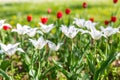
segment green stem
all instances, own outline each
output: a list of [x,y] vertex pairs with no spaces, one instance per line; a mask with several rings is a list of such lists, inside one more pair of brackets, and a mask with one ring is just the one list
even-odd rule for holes
[[[73,47],[71,47],[70,60],[70,67],[74,66],[73,65],[73,52],[74,46],[73,39],[71,39],[72,43],[71,46]],[[71,72],[71,69],[70,70]]]
[[11,55],[11,75],[13,80],[15,78],[13,77],[14,75],[14,66],[13,57]]

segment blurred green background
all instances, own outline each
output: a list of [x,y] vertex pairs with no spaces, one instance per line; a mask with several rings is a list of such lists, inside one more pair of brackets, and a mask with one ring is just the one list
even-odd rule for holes
[[[49,18],[48,23],[52,23],[52,22],[56,21],[56,14],[58,11],[62,11],[63,13],[63,20],[66,20],[67,16],[66,17],[65,10],[66,8],[70,8],[71,10],[71,14],[69,15],[73,18],[77,17],[84,18],[87,20],[92,17],[95,21],[99,21],[100,23],[104,23],[104,20],[109,20],[112,15],[113,15],[117,16],[118,20],[116,21],[119,21],[119,17],[120,11],[119,12],[120,2],[116,3],[118,4],[113,4],[113,0],[0,0],[0,19],[6,19],[6,21],[10,23],[10,24],[14,26],[17,24],[15,23],[28,24],[32,24],[37,26],[40,21],[40,18],[43,17],[47,17]],[[30,23],[27,22],[26,17],[28,15],[32,15],[33,17],[33,21]],[[82,8],[82,3],[85,2],[89,5],[88,6],[86,9]],[[47,13],[47,9],[50,8],[52,9],[52,13],[50,14]]]

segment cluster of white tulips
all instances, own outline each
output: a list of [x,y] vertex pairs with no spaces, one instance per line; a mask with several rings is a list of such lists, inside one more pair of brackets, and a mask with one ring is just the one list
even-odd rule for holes
[[[119,26],[118,28],[114,28],[110,26],[109,26],[105,28],[102,26],[100,27],[101,31],[96,29],[96,27],[94,27],[98,24],[90,21],[86,21],[83,19],[81,19],[75,18],[73,22],[73,25],[68,26],[62,25],[61,25],[60,29],[64,34],[65,35],[69,38],[73,39],[80,31],[82,35],[83,34],[86,34],[84,33],[90,34],[93,39],[97,40],[101,38],[102,36],[106,38],[112,35],[120,32],[119,30]],[[20,35],[22,36],[26,34],[30,37],[34,37],[37,33],[40,34],[41,34],[41,36],[38,40],[30,39],[29,40],[33,45],[36,49],[42,49],[47,43],[49,47],[49,48],[54,51],[58,51],[60,47],[63,43],[61,43],[59,42],[56,46],[56,44],[49,40],[45,40],[43,37],[44,34],[48,33],[55,27],[54,24],[47,25],[40,23],[39,22],[40,26],[40,29],[36,28],[31,28],[30,26],[26,25],[23,26],[19,24],[17,24],[17,28],[16,29],[12,29],[11,32],[16,32]],[[0,42],[1,50],[2,48],[1,53],[3,52],[9,55],[13,55],[17,50],[21,52],[23,52],[25,51],[20,48],[17,48],[17,46],[21,43],[12,44],[4,45],[2,42],[1,44]],[[0,20],[0,29],[2,29],[2,26],[5,25],[6,25],[5,20]],[[76,29],[75,25],[79,26]],[[7,25],[9,25],[8,23]]]
[[[98,24],[90,21],[86,21],[83,19],[79,19],[75,18],[74,24],[76,24],[79,28],[83,28],[82,29],[82,30],[80,30],[83,34],[85,33],[89,33],[93,39],[97,40],[101,38],[103,36],[106,38],[116,33],[119,33],[120,31],[119,32],[119,27],[117,28],[113,28],[112,26],[108,26],[105,28],[102,26],[100,26],[101,31],[96,29],[96,27],[94,27]],[[83,30],[84,28],[86,28],[86,30]]]
[[[51,24],[47,25],[45,24],[39,23],[40,27],[36,27],[32,28],[31,26],[25,25],[17,24],[15,28],[14,28],[9,24],[5,23],[5,20],[0,20],[0,37],[1,35],[0,42],[0,55],[5,54],[10,57],[16,53],[16,51],[18,51],[24,54],[20,54],[23,56],[21,56],[26,65],[28,65],[28,72],[30,77],[31,75],[31,80],[36,78],[36,80],[40,80],[44,77],[46,76],[47,72],[49,72],[49,67],[52,65],[49,63],[52,52],[59,59],[54,60],[52,57],[53,63],[51,64],[56,64],[51,67],[58,69],[56,70],[61,70],[62,73],[70,80],[72,80],[74,76],[72,75],[81,75],[79,70],[82,70],[80,66],[83,66],[83,64],[90,66],[90,71],[92,72],[93,76],[96,76],[95,80],[97,80],[97,79],[100,74],[101,73],[96,71],[98,70],[99,72],[101,68],[101,66],[99,68],[95,66],[101,65],[103,65],[102,67],[104,67],[103,70],[107,67],[102,64],[103,63],[109,65],[115,60],[116,55],[119,51],[119,47],[116,51],[114,49],[112,54],[108,52],[112,52],[110,49],[113,49],[119,46],[110,47],[111,45],[113,46],[114,44],[109,44],[109,39],[108,43],[104,43],[104,41],[100,42],[96,42],[103,37],[102,41],[103,40],[107,41],[106,39],[107,39],[114,34],[119,33],[119,26],[118,28],[114,28],[110,25],[105,28],[101,25],[99,28],[95,27],[99,24],[94,22],[93,22],[82,19],[75,18],[71,25],[67,26],[63,24],[58,24],[60,25],[55,24]],[[7,41],[10,39],[7,38],[9,38],[16,42],[15,44],[8,44],[13,41]],[[62,64],[57,63],[57,60],[61,62],[62,60],[63,62]],[[56,30],[56,33],[52,33],[52,30]],[[6,31],[1,31],[4,27]],[[7,36],[1,36],[6,33]],[[96,61],[92,62],[96,57]],[[12,65],[11,67],[11,71],[13,71]],[[88,66],[83,68],[88,69]],[[105,47],[103,50],[101,46]],[[95,45],[91,42],[94,41]],[[119,56],[120,55],[117,55],[117,60]],[[79,77],[76,76],[75,80]],[[8,32],[6,30],[10,29]],[[90,38],[86,40],[85,38]],[[101,55],[103,56],[105,57],[101,57]],[[12,59],[11,57],[11,61],[12,63]],[[45,73],[43,73],[44,71],[45,69]],[[77,70],[74,72],[72,71]],[[101,54],[98,53],[102,52],[101,53]],[[95,68],[96,72],[94,70]],[[82,35],[82,40],[81,38]],[[8,39],[8,40],[4,40],[7,39]],[[91,55],[94,54],[96,55]],[[93,64],[96,63],[98,64]],[[99,73],[98,75],[96,74]]]

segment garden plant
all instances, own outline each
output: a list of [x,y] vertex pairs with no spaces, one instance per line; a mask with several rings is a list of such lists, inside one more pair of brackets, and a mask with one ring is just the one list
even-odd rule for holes
[[[96,16],[89,16],[89,8],[95,7],[94,4],[97,4],[97,2],[93,3],[89,1],[82,1],[74,0],[78,2],[73,2],[70,0],[69,6],[61,6],[58,11],[56,6],[56,9],[54,4],[53,7],[39,6],[38,9],[41,7],[43,8],[43,12],[39,12],[38,10],[33,10],[37,8],[38,3],[23,3],[19,4],[17,3],[11,4],[13,3],[8,3],[0,4],[1,9],[0,14],[0,71],[0,80],[120,80],[120,29],[119,4],[119,0],[108,0],[112,2],[107,6],[103,5],[99,6],[103,8],[108,7],[112,7],[108,13],[106,18],[104,14],[97,12],[97,8],[95,8],[93,14],[103,15],[96,20]],[[23,13],[20,13],[18,9],[20,5],[26,6],[25,10],[21,9],[20,10],[21,11],[23,10]],[[35,6],[36,4],[36,8],[30,9],[30,4]],[[73,10],[78,7],[81,12]],[[37,13],[38,13],[42,16],[39,19]],[[15,15],[17,9],[17,18]],[[74,6],[74,4],[78,4],[78,6]],[[98,6],[101,4],[98,1]],[[103,4],[107,4],[104,1]],[[106,10],[104,13],[108,12]],[[60,3],[57,5],[61,5]],[[8,13],[4,13],[8,11]],[[47,2],[50,4],[52,3]],[[13,9],[9,8],[12,7]],[[31,10],[31,12],[28,11]]]

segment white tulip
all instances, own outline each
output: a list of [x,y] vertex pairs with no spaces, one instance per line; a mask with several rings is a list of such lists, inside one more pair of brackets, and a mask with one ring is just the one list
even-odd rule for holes
[[12,29],[12,32],[16,32],[21,35],[23,35],[27,33],[27,31],[30,27],[26,25],[23,26],[23,27],[19,24],[17,24],[17,29]]
[[3,52],[10,56],[14,54],[15,54],[16,51],[24,52],[22,48],[18,48],[18,45],[21,43],[11,44],[6,45],[1,43],[0,44],[2,51]]
[[46,39],[45,41],[44,38],[42,36],[37,40],[29,39],[31,43],[32,41],[33,46],[37,49],[42,49],[47,43]]
[[0,20],[0,29],[4,28],[3,27],[3,23],[4,25],[5,20]]
[[93,39],[97,40],[101,38],[102,37],[102,33],[100,31],[96,30],[92,30],[90,33],[90,35],[91,35]]
[[37,32],[37,28],[29,28],[28,27],[27,32],[26,34],[30,37],[36,36],[35,35]]
[[90,21],[86,21],[84,25],[89,31],[91,28],[95,28],[95,25],[98,24]]
[[101,38],[102,36],[107,37],[103,34],[102,33],[102,32],[98,30],[94,29],[96,28],[91,28],[90,31],[87,31],[87,30],[83,33],[89,33],[93,39],[97,40]]
[[108,28],[103,28],[102,26],[100,27],[102,31],[104,34],[105,35],[108,37],[112,35],[117,33],[118,31],[119,33],[119,28],[113,28],[110,26],[106,27]]
[[86,26],[84,26],[85,20],[83,19],[74,18],[74,19],[73,23],[77,25],[77,26],[82,28]]
[[50,49],[50,50],[57,51],[58,51],[60,47],[63,43],[58,43],[57,45],[54,43],[50,41],[48,41],[48,45]]
[[69,27],[62,25],[61,24],[60,30],[68,37],[72,39],[76,36],[79,31],[79,29],[74,27],[75,26],[69,26]]
[[40,26],[40,29],[45,33],[49,33],[54,27],[54,25],[53,24],[47,25],[40,23],[39,22]]

